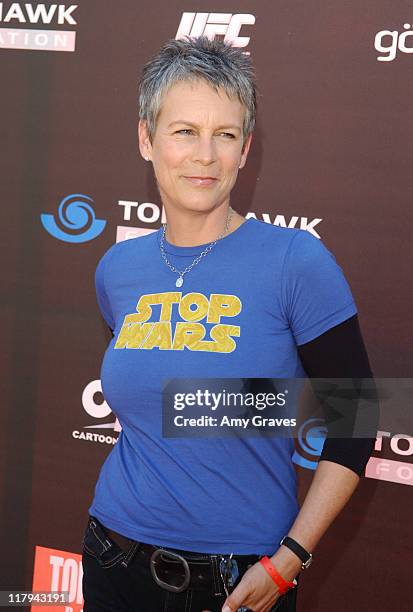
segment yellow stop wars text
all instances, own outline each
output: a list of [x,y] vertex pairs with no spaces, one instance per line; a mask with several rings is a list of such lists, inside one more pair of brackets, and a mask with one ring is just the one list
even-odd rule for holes
[[[240,299],[236,295],[218,294],[210,294],[209,298],[203,294],[194,292],[184,295],[180,292],[162,292],[164,293],[145,294],[140,297],[136,307],[136,312],[126,315],[116,341],[114,349],[137,349],[184,350],[229,353],[237,347],[233,337],[240,337],[240,326],[221,322],[222,317],[235,317],[241,312],[242,306]],[[153,313],[153,306],[160,306],[159,321],[149,321]],[[178,306],[179,317],[183,320],[172,323],[172,308]],[[209,330],[209,339],[204,323],[212,324]]]

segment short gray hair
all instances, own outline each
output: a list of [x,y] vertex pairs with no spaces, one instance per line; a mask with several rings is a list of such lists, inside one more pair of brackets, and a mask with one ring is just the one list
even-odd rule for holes
[[221,87],[229,97],[237,97],[245,109],[243,131],[244,143],[248,135],[254,130],[256,115],[256,87],[254,70],[249,57],[238,48],[233,47],[229,44],[217,39],[209,40],[206,36],[195,38],[173,39],[165,43],[154,57],[144,66],[139,86],[139,118],[146,122],[149,137],[151,141],[156,130],[156,123],[161,107],[163,97],[170,87],[179,82],[203,79],[216,90]]

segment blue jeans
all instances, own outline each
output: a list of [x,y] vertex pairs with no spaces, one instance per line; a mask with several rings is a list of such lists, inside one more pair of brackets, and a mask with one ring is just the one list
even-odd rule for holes
[[[109,549],[103,541],[99,532],[91,527],[89,518],[82,543],[83,582],[84,612],[199,612],[206,610],[221,612],[226,596],[217,596],[210,590],[199,590],[188,588],[184,591],[177,593],[168,591],[157,585],[151,574],[148,560],[139,554],[139,542],[134,542],[124,551],[107,534],[103,525],[93,516],[93,521],[104,530],[105,537],[112,545]],[[270,612],[296,612],[296,587],[278,599]]]

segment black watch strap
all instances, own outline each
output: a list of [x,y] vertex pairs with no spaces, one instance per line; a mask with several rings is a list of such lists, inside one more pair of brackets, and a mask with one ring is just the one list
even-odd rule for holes
[[300,559],[302,563],[302,569],[307,569],[310,565],[312,561],[312,554],[307,551],[297,542],[293,539],[288,536],[284,536],[279,545],[284,545],[297,555]]

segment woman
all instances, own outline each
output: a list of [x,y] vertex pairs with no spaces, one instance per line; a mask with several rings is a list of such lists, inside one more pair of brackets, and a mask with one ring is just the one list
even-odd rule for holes
[[158,232],[113,245],[102,258],[96,270],[97,295],[102,314],[114,333],[102,364],[102,386],[105,397],[123,427],[117,443],[100,471],[83,544],[85,611],[211,611],[249,609],[258,612],[295,610],[297,574],[309,565],[316,544],[352,494],[371,451],[371,440],[327,440],[314,479],[300,511],[297,501],[292,439],[261,437],[167,437],[162,435],[162,391],[166,378],[281,378],[306,376],[357,377],[372,376],[358,325],[354,300],[340,268],[322,243],[305,231],[275,227],[253,219],[246,220],[230,207],[230,195],[240,169],[246,164],[255,122],[256,102],[253,72],[247,55],[221,42],[203,38],[168,42],[145,67],[140,89],[139,149],[145,160],[152,163],[167,222]]

